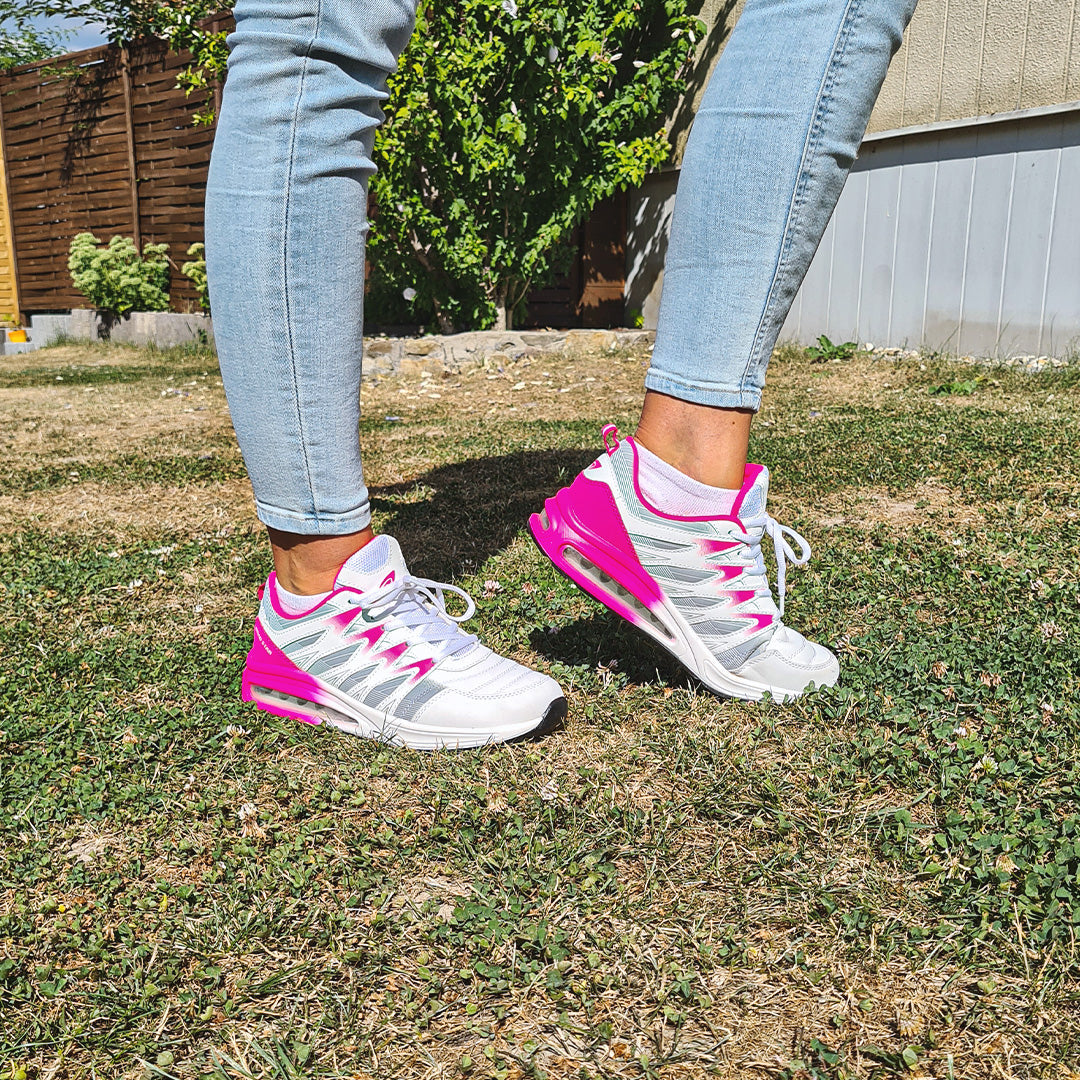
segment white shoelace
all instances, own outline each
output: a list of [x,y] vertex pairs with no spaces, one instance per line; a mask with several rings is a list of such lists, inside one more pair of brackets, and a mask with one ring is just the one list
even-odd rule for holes
[[[788,561],[797,566],[806,566],[811,556],[811,548],[807,541],[793,529],[782,525],[767,513],[743,523],[748,532],[759,529],[763,530],[750,541],[763,575],[765,571],[760,549],[761,536],[766,534],[772,537],[777,568],[777,590],[779,615],[783,617],[786,591],[786,567]],[[798,543],[800,550],[798,556],[786,537]]]
[[[435,659],[440,660],[455,654],[477,642],[477,636],[463,632],[458,625],[471,617],[476,611],[476,606],[470,595],[456,586],[406,574],[399,580],[380,588],[365,592],[349,602],[360,605],[368,618],[374,621],[392,614],[408,630],[416,631],[410,638],[411,644],[424,643],[435,647]],[[460,615],[453,615],[446,610],[445,592],[455,593],[466,601],[466,611]]]

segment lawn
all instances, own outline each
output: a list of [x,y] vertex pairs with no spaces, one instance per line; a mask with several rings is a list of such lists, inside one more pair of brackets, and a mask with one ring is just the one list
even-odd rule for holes
[[363,434],[377,527],[399,537],[415,573],[459,583],[478,599],[475,627],[490,644],[558,677],[570,701],[566,728],[537,743],[425,756],[270,717],[239,703],[239,678],[259,586],[269,567],[211,354],[67,347],[4,360],[0,375],[4,467],[0,487],[0,1078],[695,1077],[1076,1077],[1080,1062],[1080,367],[1038,375],[866,357],[818,365],[794,348],[777,355],[751,453],[773,471],[772,513],[814,544],[811,567],[789,574],[787,620],[840,652],[842,687],[789,705],[732,703],[705,694],[662,653],[557,576],[526,538],[525,517],[597,454],[603,422],[633,430],[645,355],[538,356],[499,369],[385,379],[365,388]]

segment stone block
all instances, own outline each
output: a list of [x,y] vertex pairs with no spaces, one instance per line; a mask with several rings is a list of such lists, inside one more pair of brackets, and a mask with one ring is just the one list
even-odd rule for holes
[[29,337],[36,347],[45,346],[62,337],[72,337],[72,315],[49,315],[32,315],[29,331]]
[[442,344],[437,340],[425,338],[408,340],[403,344],[403,350],[406,355],[413,356],[428,356],[437,353],[442,354]]
[[212,321],[207,315],[166,312],[134,312],[112,323],[107,323],[94,309],[73,309],[70,318],[70,335],[80,340],[108,340],[119,343],[143,346],[151,344],[162,347],[208,342],[213,343]]

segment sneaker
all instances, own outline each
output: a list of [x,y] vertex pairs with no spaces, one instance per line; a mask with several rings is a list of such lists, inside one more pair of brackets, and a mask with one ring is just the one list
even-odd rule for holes
[[[473,747],[547,733],[566,715],[566,702],[556,681],[493,653],[457,625],[475,612],[473,600],[457,587],[411,576],[395,539],[380,534],[344,563],[329,595],[306,613],[290,617],[277,601],[274,573],[263,588],[252,644],[242,678],[242,698],[269,712],[313,724],[327,722],[349,733],[422,750]],[[444,594],[456,593],[467,602],[464,615],[447,614]]]
[[[647,504],[638,485],[638,451],[633,437],[620,440],[613,425],[602,431],[606,453],[576,477],[574,483],[546,501],[544,510],[529,519],[535,541],[556,567],[588,593],[660,643],[714,693],[755,701],[767,694],[778,700],[790,700],[811,687],[833,686],[840,675],[835,655],[783,625],[786,562],[804,566],[810,558],[809,544],[794,531],[778,524],[765,511],[769,474],[764,466],[748,464],[730,516],[715,518],[676,517]],[[773,600],[761,548],[764,537],[771,537],[776,558],[779,607]],[[788,539],[800,548],[797,555]]]

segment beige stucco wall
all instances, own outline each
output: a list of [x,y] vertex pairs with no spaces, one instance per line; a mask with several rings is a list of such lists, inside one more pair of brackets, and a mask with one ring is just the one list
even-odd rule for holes
[[[1080,100],[1080,0],[920,0],[911,24],[891,67],[868,129],[875,132]],[[695,67],[688,80],[687,93],[673,120],[677,161],[681,158],[685,137],[706,81],[745,0],[705,0],[700,15],[709,30],[698,51]]]
[[874,132],[1080,100],[1080,0],[920,0],[902,47],[894,59],[868,129]]

